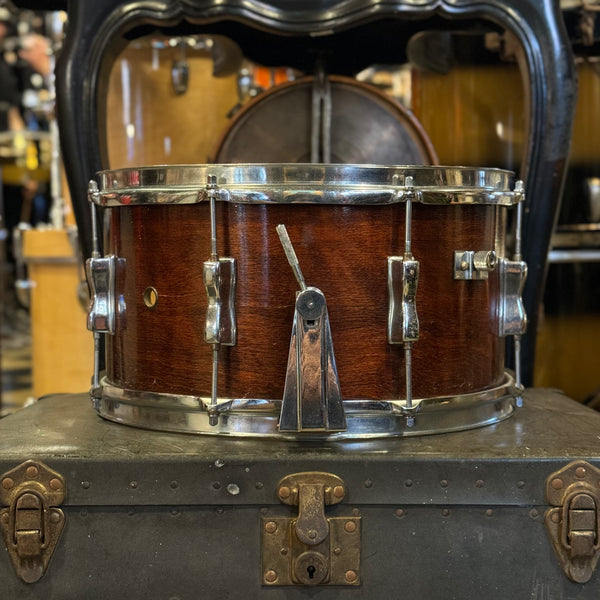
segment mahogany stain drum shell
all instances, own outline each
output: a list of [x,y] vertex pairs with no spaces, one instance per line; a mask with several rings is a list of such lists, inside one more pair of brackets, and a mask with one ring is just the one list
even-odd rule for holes
[[[277,224],[285,224],[308,286],[320,288],[326,299],[341,393],[350,415],[354,406],[377,408],[370,416],[402,421],[388,412],[400,411],[406,389],[404,345],[388,343],[388,257],[402,256],[405,250],[406,177],[412,177],[414,193],[412,208],[412,253],[421,266],[416,301],[420,329],[418,341],[412,344],[412,392],[422,411],[468,413],[471,406],[486,407],[485,416],[453,416],[453,424],[427,425],[424,431],[386,422],[380,435],[435,432],[472,427],[505,418],[512,411],[513,384],[504,369],[504,339],[499,336],[499,269],[494,269],[482,280],[455,280],[455,251],[494,251],[497,257],[505,256],[505,215],[521,196],[511,191],[512,173],[494,169],[291,164],[287,165],[222,165],[155,167],[101,172],[95,202],[103,207],[106,224],[105,254],[115,257],[115,285],[114,334],[106,334],[107,372],[96,395],[102,416],[136,425],[161,429],[247,435],[276,434],[277,408],[283,396],[296,294],[300,290],[276,232]],[[209,299],[203,281],[203,262],[211,260],[211,225],[208,176],[217,181],[215,199],[217,257],[232,257],[236,265],[235,310],[237,337],[235,346],[220,345],[218,369],[218,402],[250,406],[253,421],[264,411],[266,425],[238,431],[230,414],[226,424],[212,428],[197,423],[211,397],[213,346],[203,340]]]

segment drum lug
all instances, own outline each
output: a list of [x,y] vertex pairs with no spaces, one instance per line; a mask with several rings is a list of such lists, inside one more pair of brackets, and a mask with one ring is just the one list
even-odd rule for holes
[[407,176],[405,180],[406,189],[404,193],[405,205],[405,228],[404,251],[403,256],[388,256],[388,283],[389,301],[388,324],[388,344],[403,344],[405,357],[405,411],[407,416],[406,423],[407,427],[415,427],[415,413],[418,406],[413,403],[412,382],[412,346],[419,338],[419,324],[416,306],[416,296],[419,278],[420,264],[415,258],[412,252],[412,204],[417,195],[414,189],[412,176]]
[[210,344],[220,344],[230,346],[236,345],[237,335],[235,304],[236,272],[236,263],[234,258],[222,257],[215,261],[205,261],[203,265],[203,277],[208,299],[205,328],[205,341]]
[[420,265],[418,260],[407,260],[400,256],[389,256],[388,261],[388,283],[389,301],[388,324],[388,343],[393,344],[400,344],[417,341],[419,337],[419,323],[416,305],[416,295],[418,286]]
[[499,317],[499,336],[502,337],[510,335],[521,335],[525,333],[527,323],[527,319],[522,298],[522,294],[527,274],[527,266],[525,262],[521,261],[511,261],[503,258],[499,260],[500,284]]
[[57,507],[65,500],[65,483],[63,477],[43,464],[29,460],[3,475],[0,479],[0,503],[6,507],[0,510],[0,525],[8,553],[17,575],[26,583],[33,583],[39,580],[45,572],[63,530],[65,519],[64,512]]
[[279,426],[280,431],[312,432],[319,431],[342,431],[346,429],[346,420],[342,402],[325,296],[318,288],[307,287],[297,294],[287,369]]
[[455,280],[488,280],[488,272],[495,269],[497,262],[497,257],[495,251],[455,251],[454,256],[454,273],[453,275]]
[[106,257],[89,258],[86,262],[86,272],[90,290],[90,305],[88,313],[87,328],[96,333],[115,334],[115,285],[117,258],[114,254]]
[[298,506],[298,518],[263,516],[261,531],[262,584],[268,586],[303,585],[307,586],[326,585],[360,585],[360,563],[361,517],[356,514],[350,517],[326,517],[325,506],[341,503],[347,492],[342,479],[333,474],[321,472],[305,472],[286,476],[278,484],[276,493],[282,503],[292,506]]
[[589,463],[578,459],[551,475],[546,482],[546,498],[552,506],[545,514],[546,527],[563,570],[569,579],[577,583],[586,583],[592,576],[600,556],[600,497],[598,493],[598,483],[600,479],[600,470]]

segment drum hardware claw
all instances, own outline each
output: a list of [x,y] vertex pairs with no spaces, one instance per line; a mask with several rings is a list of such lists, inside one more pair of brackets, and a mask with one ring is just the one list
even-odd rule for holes
[[525,201],[525,191],[524,184],[523,180],[516,180],[513,194],[514,196],[514,204],[519,205]]
[[[88,184],[88,202],[91,204],[98,204],[100,201],[100,193],[98,183],[94,180],[90,180]],[[93,230],[92,232],[93,236],[97,236],[97,231]]]
[[283,399],[278,427],[279,431],[310,432],[320,431],[333,432],[346,430],[346,419],[342,401],[325,296],[317,287],[307,287],[292,245],[284,225],[278,225],[277,230],[290,265],[301,288],[296,297],[295,308]]

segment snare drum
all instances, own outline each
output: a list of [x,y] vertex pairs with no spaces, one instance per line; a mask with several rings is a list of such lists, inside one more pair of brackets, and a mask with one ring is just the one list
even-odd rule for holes
[[[88,276],[93,292],[88,326],[98,334],[106,333],[106,375],[101,379],[97,371],[92,392],[99,414],[109,419],[152,429],[221,434],[293,437],[333,436],[340,437],[402,435],[463,429],[498,421],[511,414],[517,389],[504,368],[504,334],[517,332],[524,324],[520,293],[525,266],[505,257],[506,212],[524,198],[521,187],[513,191],[512,173],[496,169],[295,164],[259,165],[248,164],[152,167],[100,172],[98,186],[90,188],[91,199],[104,210],[106,256],[88,261]],[[298,412],[307,411],[299,391],[313,384],[324,403],[340,401],[346,419],[339,431],[318,426],[281,431],[281,414],[291,394],[298,399]],[[319,309],[317,316],[301,305],[302,296]],[[288,242],[278,236],[278,224],[286,227]],[[298,263],[289,257],[292,245]]]

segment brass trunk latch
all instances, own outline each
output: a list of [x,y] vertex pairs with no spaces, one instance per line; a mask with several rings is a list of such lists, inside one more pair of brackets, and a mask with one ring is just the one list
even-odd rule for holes
[[333,474],[318,472],[306,472],[287,476],[280,481],[277,487],[277,497],[285,504],[298,507],[298,517],[263,517],[261,538],[262,558],[262,584],[272,586],[297,585],[360,585],[360,561],[361,517],[356,515],[349,517],[326,517],[325,506],[340,503],[347,493],[344,482]]
[[600,470],[587,462],[579,460],[571,463],[548,478],[546,488],[547,501],[555,508],[550,508],[545,515],[545,523],[565,574],[573,581],[579,583],[586,583],[592,576],[600,555]]
[[0,479],[0,503],[5,507],[0,510],[0,525],[6,546],[14,568],[18,576],[27,583],[37,582],[44,574],[62,531],[65,519],[63,511],[57,508],[65,499],[65,483],[62,476],[41,463],[29,460],[3,475]]

